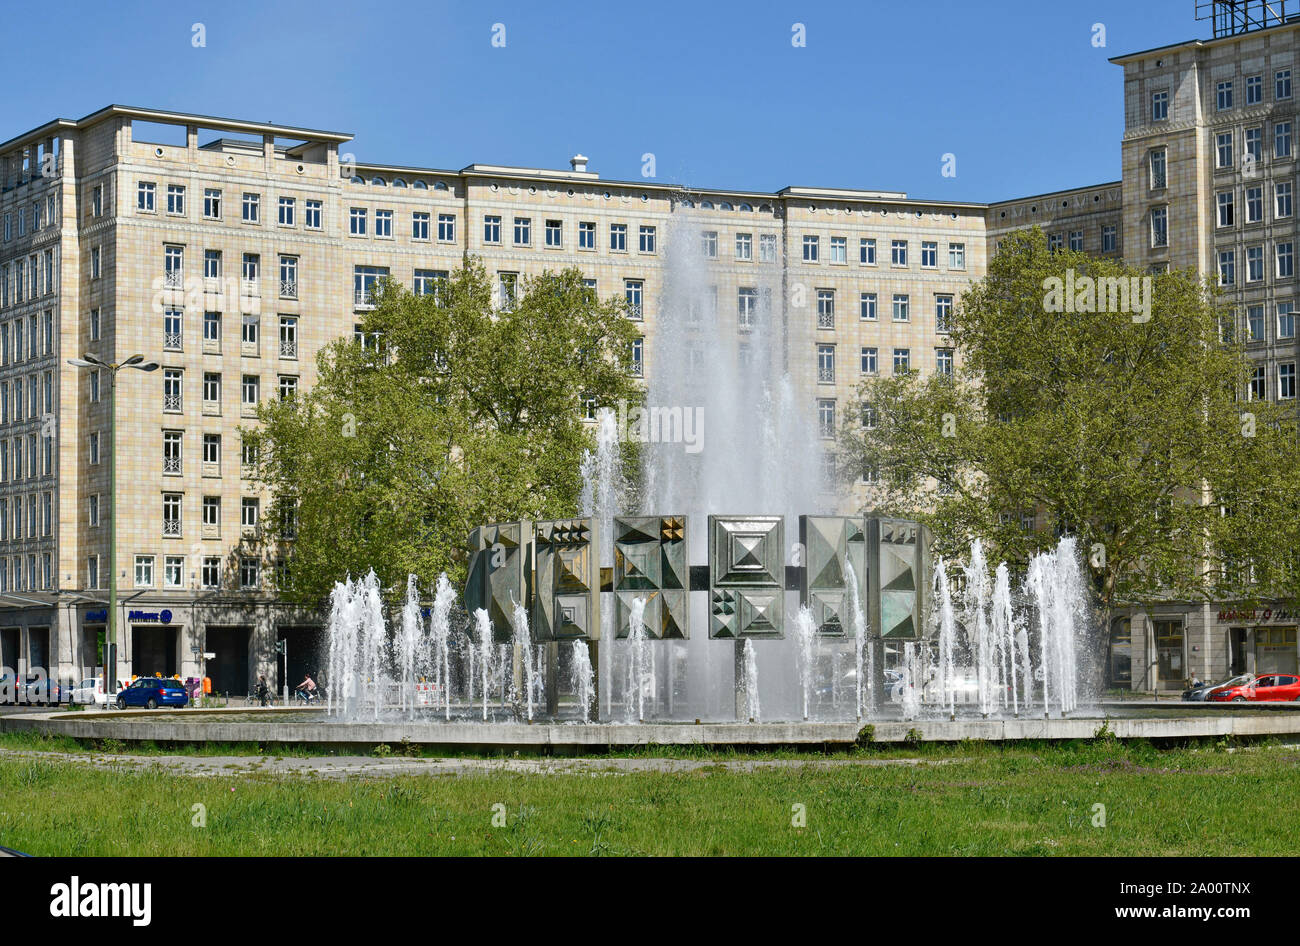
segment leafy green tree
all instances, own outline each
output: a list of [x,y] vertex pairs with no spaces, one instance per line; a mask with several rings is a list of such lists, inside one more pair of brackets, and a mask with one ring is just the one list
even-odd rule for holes
[[1295,597],[1300,456],[1294,411],[1275,403],[1245,400],[1252,363],[1230,334],[1231,318],[1192,270],[1149,275],[1112,261],[1074,252],[1050,252],[1038,229],[1006,238],[983,279],[964,295],[954,315],[951,338],[962,360],[953,376],[912,374],[869,380],[861,386],[859,410],[844,423],[840,444],[842,470],[879,475],[870,501],[882,510],[915,517],[931,525],[942,553],[958,557],[972,537],[983,536],[997,554],[1017,566],[1067,532],[1079,537],[1103,608],[1161,600],[1252,600]]
[[580,489],[580,458],[593,439],[583,419],[588,405],[615,406],[620,399],[639,404],[640,391],[630,371],[631,343],[638,333],[621,300],[599,301],[576,269],[544,274],[519,286],[513,299],[494,306],[491,279],[480,262],[470,259],[429,294],[415,295],[389,281],[379,288],[374,309],[363,316],[359,340],[341,339],[325,347],[318,356],[319,380],[309,391],[261,407],[259,427],[244,433],[256,453],[258,478],[274,497],[260,536],[261,552],[287,565],[277,570],[277,584],[287,599],[318,605],[338,578],[374,567],[385,588],[402,587],[409,572],[431,582],[440,570],[463,578],[467,532],[480,523],[576,515]]

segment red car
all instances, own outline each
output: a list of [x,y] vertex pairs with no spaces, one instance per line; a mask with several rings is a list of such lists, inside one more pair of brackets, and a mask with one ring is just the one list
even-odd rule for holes
[[1276,702],[1300,700],[1300,676],[1293,674],[1271,674],[1262,676],[1242,685],[1224,688],[1208,695],[1207,701],[1214,702],[1237,701]]

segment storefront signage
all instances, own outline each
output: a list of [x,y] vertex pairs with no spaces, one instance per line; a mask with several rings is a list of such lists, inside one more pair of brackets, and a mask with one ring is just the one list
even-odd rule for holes
[[107,609],[99,609],[85,612],[85,622],[94,623],[106,622],[108,618],[108,613]]
[[128,613],[128,620],[135,622],[158,622],[164,624],[170,624],[172,619],[172,611],[165,609],[158,612],[149,612],[137,610],[133,610]]
[[1236,621],[1251,622],[1280,621],[1295,621],[1300,620],[1300,611],[1280,609],[1262,608],[1263,609],[1239,610],[1220,610],[1217,618],[1219,622],[1232,622]]

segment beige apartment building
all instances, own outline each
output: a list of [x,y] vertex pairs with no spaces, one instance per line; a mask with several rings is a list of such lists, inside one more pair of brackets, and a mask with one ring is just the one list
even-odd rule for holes
[[[274,644],[287,642],[289,677],[317,667],[321,618],[276,600],[268,562],[246,551],[268,502],[251,480],[239,433],[260,402],[313,385],[317,352],[332,339],[356,335],[376,280],[386,277],[425,293],[469,254],[480,256],[497,284],[497,304],[506,304],[522,279],[576,265],[601,295],[626,297],[645,328],[635,351],[639,373],[652,377],[668,244],[677,233],[699,241],[720,315],[742,328],[759,292],[781,292],[787,321],[798,320],[785,365],[806,401],[809,421],[829,436],[864,375],[898,370],[951,371],[958,356],[946,339],[947,314],[1007,232],[1039,224],[1053,244],[1153,265],[1195,265],[1210,273],[1233,251],[1243,322],[1267,382],[1257,396],[1293,397],[1296,354],[1291,312],[1295,226],[1289,201],[1296,174],[1285,125],[1297,114],[1289,85],[1297,26],[1290,24],[1232,39],[1190,43],[1118,59],[1126,73],[1123,181],[991,204],[927,201],[888,191],[792,187],[765,194],[600,179],[579,154],[560,170],[476,165],[457,170],[358,163],[344,133],[117,106],[74,120],[59,119],[0,143],[0,662],[28,673],[40,666],[63,678],[88,675],[101,663],[109,567],[118,573],[119,674],[207,672],[220,692],[243,693],[259,673],[283,684]],[[1217,619],[1215,608],[1175,604],[1116,626],[1114,684],[1148,689],[1186,677],[1187,666],[1208,678],[1240,664],[1261,668],[1296,658],[1295,621]],[[117,561],[108,563],[108,377],[67,363],[86,352],[111,362],[139,353],[161,367],[118,375]],[[1215,165],[1217,135],[1233,132],[1233,162],[1260,142],[1253,172]],[[1218,227],[1222,193],[1234,195],[1231,222]],[[1268,264],[1259,280],[1248,267],[1261,246]],[[1232,105],[1214,108],[1224,81],[1233,84]],[[1263,188],[1266,208],[1256,221],[1253,187]],[[1253,335],[1260,305],[1266,325]]]

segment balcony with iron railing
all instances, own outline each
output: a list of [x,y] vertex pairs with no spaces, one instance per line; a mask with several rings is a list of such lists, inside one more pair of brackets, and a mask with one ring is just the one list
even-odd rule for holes
[[373,309],[375,305],[375,293],[373,289],[354,289],[354,308],[359,310],[364,309]]
[[163,409],[168,412],[178,412],[182,411],[182,396],[179,394],[173,394],[165,393]]
[[182,472],[182,465],[180,456],[164,456],[163,461],[163,473],[177,475]]
[[280,298],[287,299],[298,299],[298,284],[296,279],[289,280],[281,279],[280,284]]
[[184,271],[179,269],[166,270],[164,276],[164,288],[184,288]]
[[169,351],[182,351],[182,333],[178,332],[165,332],[164,337],[164,350]]
[[818,383],[834,383],[835,379],[835,372],[833,367],[823,366],[819,366],[818,371]]
[[298,344],[296,339],[280,338],[280,358],[295,359],[298,357]]
[[163,535],[166,537],[178,537],[182,535],[181,523],[180,519],[165,518],[163,521]]

